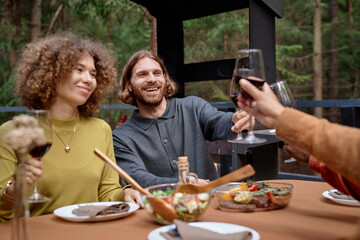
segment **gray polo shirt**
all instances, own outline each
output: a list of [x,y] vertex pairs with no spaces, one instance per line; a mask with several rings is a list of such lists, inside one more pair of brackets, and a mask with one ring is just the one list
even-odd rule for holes
[[236,134],[229,129],[233,126],[232,119],[232,113],[227,113],[219,111],[204,100],[198,97],[190,96],[192,97],[168,99],[166,109],[164,113],[161,117],[152,119],[143,117],[139,115],[138,110],[135,110],[131,118],[113,131],[114,148],[116,160],[118,165],[138,182],[143,187],[166,183],[173,183],[178,182],[177,158],[180,156],[188,156],[190,168],[190,172],[195,172],[200,178],[213,180],[219,177],[207,148],[206,140],[230,139],[235,137]]

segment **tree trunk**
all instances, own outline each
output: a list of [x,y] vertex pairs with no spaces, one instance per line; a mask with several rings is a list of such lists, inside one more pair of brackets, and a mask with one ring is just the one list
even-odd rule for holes
[[[10,0],[6,0],[5,3],[8,21],[10,22],[11,26],[15,28],[15,32],[11,32],[11,38],[13,39],[21,36],[21,30],[22,32],[21,25],[21,0],[16,0],[14,1]],[[18,46],[14,43],[13,42],[11,47],[9,57],[10,57],[11,65],[13,65],[17,62],[16,56],[17,48]]]
[[352,25],[354,21],[353,14],[353,5],[352,1],[354,0],[347,0],[348,11],[349,15],[349,23]]
[[41,16],[42,18],[41,9],[41,0],[33,0],[31,8],[31,30],[30,32],[32,41],[39,39],[41,36]]
[[[314,100],[322,100],[322,43],[321,16],[321,10],[322,12],[321,4],[321,0],[315,0],[315,9],[313,22],[314,26],[314,43],[313,47],[314,55],[313,59],[314,73],[314,80],[313,78],[314,86]],[[315,108],[314,113],[315,117],[321,118],[322,116],[322,108]]]
[[107,27],[107,39],[108,43],[113,43],[112,32],[113,30],[112,25],[113,27],[112,23],[113,25],[112,21],[111,12],[109,11],[107,11],[107,23],[106,21]]
[[224,57],[227,58],[229,57],[229,49],[228,51],[229,47],[229,36],[226,32],[224,35]]
[[[338,63],[337,36],[337,32],[338,28],[337,24],[334,23],[334,19],[335,19],[338,13],[338,0],[329,0],[329,21],[331,25],[332,39],[330,42],[330,46],[329,67],[329,99],[338,99]],[[332,122],[337,122],[339,121],[338,114],[337,115],[338,111],[336,108],[330,108],[329,113],[329,120]]]
[[157,55],[158,50],[157,49],[157,19],[154,17],[152,17],[151,26],[151,49],[153,54]]
[[53,25],[54,27],[55,22],[57,19],[63,7],[63,4],[60,4],[51,21],[47,31],[46,36],[50,35],[52,31]]
[[62,30],[65,30],[66,28],[67,23],[66,18],[66,8],[65,5],[62,11],[61,10],[60,19],[60,25]]

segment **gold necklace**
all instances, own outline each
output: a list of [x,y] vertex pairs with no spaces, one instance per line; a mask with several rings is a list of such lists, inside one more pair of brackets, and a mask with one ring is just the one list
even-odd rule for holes
[[51,123],[51,127],[52,127],[55,133],[63,144],[64,144],[65,148],[65,150],[67,153],[70,152],[70,144],[75,132],[76,131],[79,118],[79,115],[76,121],[75,128],[74,126],[73,132],[69,140],[68,144],[65,144],[65,143],[58,133],[57,132],[55,128],[51,122],[49,123]]

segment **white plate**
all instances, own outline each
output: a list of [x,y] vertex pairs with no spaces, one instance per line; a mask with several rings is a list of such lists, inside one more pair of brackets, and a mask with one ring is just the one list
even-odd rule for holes
[[[256,240],[260,239],[260,235],[254,230],[250,228],[239,225],[231,224],[227,223],[213,222],[190,222],[189,225],[198,227],[213,231],[218,233],[225,234],[240,232],[246,231],[250,231],[252,234],[252,240]],[[162,232],[166,232],[172,228],[174,229],[175,228],[175,224],[171,224],[173,225],[169,225],[158,228],[149,233],[148,238],[148,240],[167,240],[159,234]]]
[[131,214],[131,213],[135,211],[140,207],[136,204],[132,203],[126,203],[129,204],[130,208],[127,212],[117,213],[91,217],[89,216],[78,216],[72,213],[72,210],[77,208],[81,206],[92,205],[94,206],[103,205],[109,206],[122,203],[123,202],[94,202],[90,203],[85,203],[66,206],[54,210],[54,214],[59,217],[69,221],[78,222],[93,222],[110,220],[125,217]]
[[352,200],[342,199],[335,198],[328,194],[332,192],[339,191],[336,189],[332,189],[334,190],[329,190],[322,193],[322,194],[324,197],[329,199],[337,203],[346,205],[355,206],[360,206],[360,202],[356,200]]

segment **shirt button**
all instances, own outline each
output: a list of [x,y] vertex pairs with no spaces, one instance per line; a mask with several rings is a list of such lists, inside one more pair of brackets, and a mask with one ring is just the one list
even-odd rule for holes
[[172,160],[172,162],[174,165],[177,164],[177,160],[173,159],[175,160]]
[[166,139],[167,138],[163,139],[163,143],[167,143],[169,141]]

